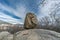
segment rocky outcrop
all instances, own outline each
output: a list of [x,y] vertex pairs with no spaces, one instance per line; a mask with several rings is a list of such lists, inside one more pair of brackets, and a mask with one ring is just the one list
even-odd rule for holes
[[41,29],[30,29],[28,30],[20,31],[14,34],[13,35],[8,32],[5,31],[1,32],[0,33],[0,40],[60,40],[60,33],[55,32],[53,31]]
[[31,29],[29,30],[21,31],[15,34],[16,35],[15,40],[60,40],[60,33],[55,32],[53,31],[40,29]]
[[36,21],[38,21],[35,14],[31,13],[27,13],[26,16],[24,24],[24,28],[27,29],[37,28],[36,27],[38,22]]

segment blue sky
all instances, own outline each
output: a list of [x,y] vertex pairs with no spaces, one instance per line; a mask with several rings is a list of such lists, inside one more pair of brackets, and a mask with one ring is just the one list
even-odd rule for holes
[[[60,11],[57,11],[55,10],[60,10],[60,4],[59,6],[60,0],[0,0],[0,20],[2,20],[13,24],[20,23],[18,24],[23,24],[24,22],[25,16],[27,12],[32,12],[37,16],[38,20],[41,20],[39,18],[43,17],[44,16],[49,16],[49,14],[53,12],[54,14],[55,12],[56,11],[56,13],[60,13]],[[57,7],[58,7],[58,8],[57,9]]]
[[34,15],[39,15],[38,10],[39,10],[38,6],[39,8],[39,2],[40,4],[42,0],[0,0],[0,20],[1,20],[11,23],[15,24],[16,23],[23,23],[24,21],[25,16],[27,12],[32,12],[36,14]]

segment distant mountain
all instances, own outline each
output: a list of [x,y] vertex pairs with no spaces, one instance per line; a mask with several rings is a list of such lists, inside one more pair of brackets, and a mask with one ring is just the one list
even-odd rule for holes
[[17,27],[23,27],[23,24],[13,24]]
[[0,20],[0,24],[12,24],[10,23]]

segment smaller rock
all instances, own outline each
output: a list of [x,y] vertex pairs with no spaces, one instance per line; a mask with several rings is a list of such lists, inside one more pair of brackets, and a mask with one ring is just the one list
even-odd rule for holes
[[4,32],[0,32],[0,40],[13,40],[13,35],[6,31],[2,31]]

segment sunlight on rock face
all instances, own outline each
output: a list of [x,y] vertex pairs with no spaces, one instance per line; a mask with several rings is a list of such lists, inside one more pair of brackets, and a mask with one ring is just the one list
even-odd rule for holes
[[41,29],[33,29],[29,30],[21,31],[15,34],[17,35],[15,39],[18,40],[60,40],[60,33],[59,33],[52,31]]

